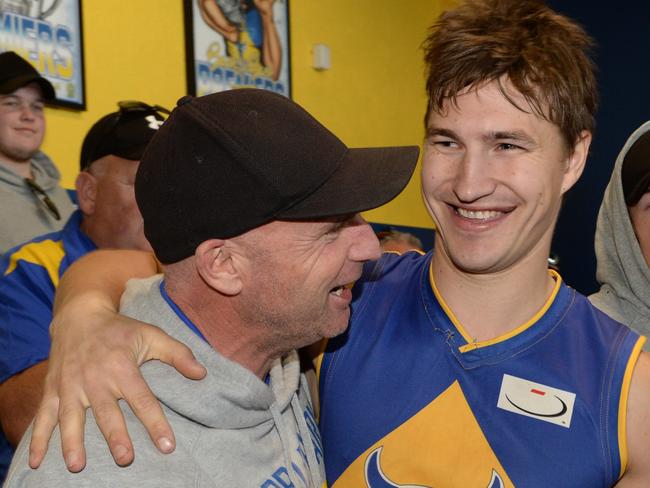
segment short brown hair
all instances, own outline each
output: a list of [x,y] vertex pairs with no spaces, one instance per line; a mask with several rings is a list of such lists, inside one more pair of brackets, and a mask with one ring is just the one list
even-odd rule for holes
[[440,112],[446,99],[455,103],[457,95],[466,88],[475,88],[492,81],[497,81],[502,94],[519,109],[525,111],[508,96],[502,83],[504,76],[527,99],[534,113],[558,126],[569,148],[573,147],[582,130],[593,131],[598,100],[595,67],[589,55],[594,42],[583,29],[572,20],[553,11],[540,1],[532,0],[466,0],[455,9],[444,12],[430,30],[424,44],[427,79],[428,104],[425,125],[431,111]]

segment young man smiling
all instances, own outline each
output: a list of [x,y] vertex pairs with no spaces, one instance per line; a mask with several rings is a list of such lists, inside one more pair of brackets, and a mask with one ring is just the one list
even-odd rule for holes
[[44,104],[56,98],[53,86],[34,69],[31,64],[12,51],[0,53],[0,202],[0,253],[40,234],[60,230],[74,210],[74,206],[65,190],[59,184],[60,172],[52,162],[40,149],[45,133]]
[[[356,285],[350,328],[340,336],[330,339],[318,364],[321,406],[320,419],[328,483],[333,487],[426,486],[481,487],[610,486],[641,487],[650,484],[650,419],[650,358],[640,351],[645,339],[598,311],[547,267],[552,233],[563,197],[583,171],[590,143],[597,97],[592,63],[587,55],[590,39],[579,26],[536,1],[504,0],[469,1],[442,15],[425,42],[429,94],[422,178],[424,202],[436,222],[435,250],[427,255],[390,253],[368,266]],[[90,402],[107,412],[114,395],[130,398],[156,440],[172,438],[155,407],[144,408],[139,380],[119,381],[87,382],[83,389],[59,366],[54,373],[70,393],[62,399],[62,429],[68,430],[67,454],[80,465],[79,406]],[[189,364],[187,356],[160,336],[139,327],[138,338],[145,334],[155,350],[146,355]],[[120,420],[107,414],[103,424],[112,449],[122,447],[122,463],[133,455]],[[102,351],[103,362],[90,361],[98,379],[106,374],[106,364],[126,355],[141,356],[141,348],[133,343]],[[86,330],[82,322],[58,333],[65,366],[74,368],[79,346],[72,330]],[[44,402],[42,422],[32,447],[37,462],[59,399],[54,394]],[[92,334],[113,334],[124,325],[113,325]],[[97,352],[101,342],[97,337],[82,349]]]

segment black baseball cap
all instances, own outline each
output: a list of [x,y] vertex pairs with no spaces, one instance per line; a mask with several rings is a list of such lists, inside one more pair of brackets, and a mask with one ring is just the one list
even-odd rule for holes
[[88,168],[92,162],[110,154],[130,160],[139,161],[142,156],[147,145],[164,121],[162,114],[169,114],[169,110],[157,105],[152,106],[140,101],[118,101],[119,110],[103,117],[91,127],[84,140],[82,145],[80,161],[80,167],[82,171]]
[[638,138],[629,149],[624,158],[621,175],[624,197],[627,206],[635,206],[650,187],[650,131],[647,131]]
[[141,160],[135,183],[136,200],[144,219],[145,234],[160,261],[168,265],[191,256],[200,243],[211,238],[230,238],[274,220],[304,220],[355,213],[380,206],[395,197],[407,184],[415,168],[419,151],[417,146],[351,149],[301,107],[286,97],[261,89],[236,89],[195,98],[184,97],[152,140]]
[[41,88],[44,99],[49,101],[55,98],[55,91],[51,83],[46,79],[27,61],[12,51],[0,53],[0,94],[6,95],[12,93],[18,89],[32,82],[37,82]]

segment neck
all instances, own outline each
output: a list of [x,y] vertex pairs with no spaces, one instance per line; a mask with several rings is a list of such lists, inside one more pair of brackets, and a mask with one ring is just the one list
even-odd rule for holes
[[11,171],[23,178],[31,178],[32,176],[31,159],[26,161],[17,161],[5,159],[1,159],[0,164]]
[[266,377],[274,360],[282,355],[282,351],[271,350],[273,342],[266,332],[255,326],[248,326],[239,322],[237,313],[228,298],[217,294],[214,290],[205,293],[201,293],[187,283],[183,283],[182,287],[170,286],[166,280],[166,291],[171,298],[201,332],[210,345],[223,356],[239,364],[252,372],[262,380]]
[[124,246],[120,246],[118,242],[116,242],[116,236],[112,233],[107,233],[107,228],[102,223],[95,220],[92,215],[86,214],[84,212],[80,225],[81,229],[99,249],[117,249],[124,248]]
[[544,305],[551,294],[555,284],[547,269],[546,255],[541,251],[529,256],[524,260],[507,269],[493,273],[475,274],[462,271],[455,267],[444,251],[434,253],[432,265],[433,276],[439,293],[465,330],[475,342],[480,342],[496,338],[513,330],[530,320]]

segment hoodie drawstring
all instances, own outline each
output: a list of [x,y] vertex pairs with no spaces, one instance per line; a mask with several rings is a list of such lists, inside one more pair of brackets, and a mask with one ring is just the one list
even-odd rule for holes
[[[297,419],[300,435],[304,440],[303,444],[305,447],[311,486],[315,488],[320,488],[317,482],[314,478],[314,473],[319,472],[318,464],[311,432],[304,417],[304,409],[300,403],[297,395],[294,394],[291,401],[292,408]],[[301,383],[303,381],[301,377]]]
[[284,427],[284,423],[281,412],[280,412],[276,403],[275,402],[269,407],[280,438],[283,450],[284,462],[290,480],[294,487],[299,488],[301,485],[297,482],[292,465],[292,457],[290,451],[290,442],[287,436],[287,432]]

